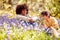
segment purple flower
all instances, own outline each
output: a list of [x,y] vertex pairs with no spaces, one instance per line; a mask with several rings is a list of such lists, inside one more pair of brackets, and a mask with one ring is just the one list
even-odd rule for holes
[[7,30],[10,29],[10,24],[6,24],[6,28]]
[[0,24],[3,24],[4,20],[2,19],[0,19]]
[[14,26],[15,26],[17,25],[13,22],[10,23]]
[[17,24],[18,22],[18,20],[14,18],[12,18],[11,21],[12,22]]
[[6,19],[6,16],[1,16],[1,19],[4,20]]
[[0,23],[0,27],[1,26],[4,24]]

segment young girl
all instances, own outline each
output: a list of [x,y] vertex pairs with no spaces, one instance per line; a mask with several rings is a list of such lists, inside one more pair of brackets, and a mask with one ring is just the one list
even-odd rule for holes
[[41,14],[43,19],[44,24],[46,28],[45,31],[47,31],[47,33],[51,33],[51,29],[52,30],[54,34],[59,32],[57,32],[57,31],[59,27],[58,22],[59,21],[55,20],[57,19],[51,16],[50,15],[47,11],[43,11]]

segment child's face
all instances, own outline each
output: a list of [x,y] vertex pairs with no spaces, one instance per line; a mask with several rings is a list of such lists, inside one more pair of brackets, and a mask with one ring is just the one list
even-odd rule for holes
[[22,10],[22,11],[21,15],[26,16],[27,14],[27,10],[26,9]]
[[48,19],[48,16],[42,16],[43,19],[46,20]]

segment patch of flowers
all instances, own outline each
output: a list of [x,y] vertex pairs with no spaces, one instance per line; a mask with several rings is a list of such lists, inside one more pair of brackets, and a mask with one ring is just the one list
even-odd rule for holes
[[[30,28],[32,27],[27,27],[27,29],[26,29],[19,24],[19,21],[14,18],[12,19],[8,19],[7,17],[3,16],[1,16],[0,19],[1,20],[0,23],[0,40],[56,40],[54,39],[60,40],[58,37],[58,39],[54,37],[50,37],[52,36],[47,34],[43,31],[39,30],[34,30]],[[36,26],[36,28],[37,28],[37,27]]]

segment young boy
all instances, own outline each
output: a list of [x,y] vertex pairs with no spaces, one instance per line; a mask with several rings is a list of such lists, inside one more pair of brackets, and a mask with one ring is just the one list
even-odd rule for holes
[[[30,18],[27,16],[28,12],[28,6],[25,4],[21,4],[23,5],[18,5],[16,8],[16,13],[18,17],[16,18],[20,17],[20,19],[19,23],[24,27],[30,26],[30,25],[34,26],[38,26],[38,24]],[[27,22],[27,20],[28,20],[28,21]]]

